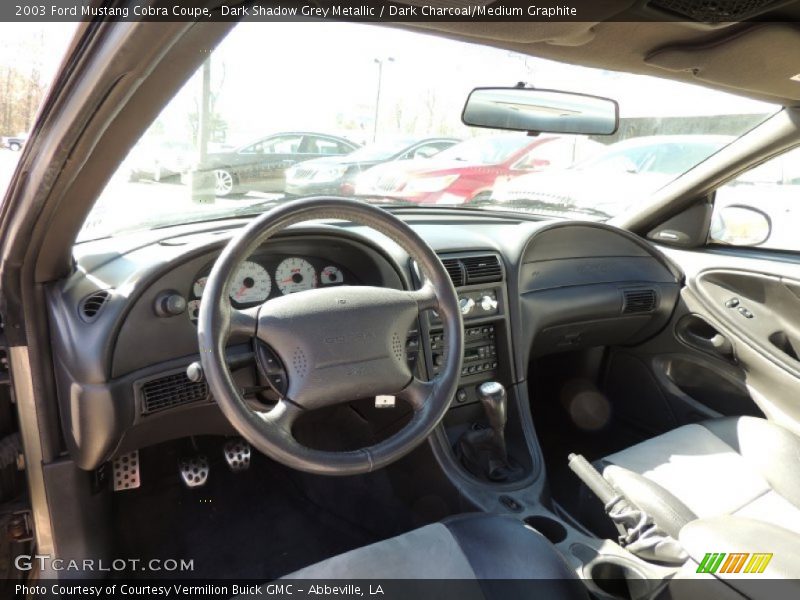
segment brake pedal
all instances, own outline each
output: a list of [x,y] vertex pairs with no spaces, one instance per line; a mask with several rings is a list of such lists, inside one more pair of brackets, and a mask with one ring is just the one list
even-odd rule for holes
[[223,448],[224,456],[230,470],[234,472],[242,471],[248,469],[250,465],[252,451],[249,443],[241,438],[237,438],[227,441]]
[[113,460],[113,489],[115,492],[125,490],[140,488],[140,466],[138,449],[126,454],[119,456]]
[[179,473],[184,484],[189,488],[194,488],[202,486],[206,483],[210,472],[210,467],[207,458],[201,455],[192,457],[181,459],[179,463]]

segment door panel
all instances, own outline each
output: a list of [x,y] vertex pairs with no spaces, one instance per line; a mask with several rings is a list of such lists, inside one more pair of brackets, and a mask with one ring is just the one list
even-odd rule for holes
[[[747,385],[747,373],[736,356],[736,344],[710,321],[688,306],[682,297],[668,326],[656,336],[643,344],[628,348],[616,347],[609,352],[603,386],[613,403],[616,415],[630,428],[638,432],[642,439],[660,434],[683,424],[701,421],[706,419],[740,415],[764,416],[753,398]],[[730,346],[723,344],[721,348],[712,341],[718,336],[724,337]]]
[[[706,248],[702,250],[679,250],[663,247],[663,251],[685,271],[686,283],[670,326],[655,338],[638,347],[613,351],[632,354],[645,363],[658,384],[660,399],[654,400],[668,406],[677,425],[716,415],[762,414],[800,435],[800,276],[800,258],[790,255],[769,254],[756,250]],[[615,368],[612,353],[607,376],[624,379],[626,371]]]
[[701,298],[715,314],[736,332],[737,336],[760,350],[795,376],[800,378],[800,361],[797,354],[800,331],[800,298],[797,294],[800,283],[787,278],[753,272],[712,269],[701,273],[696,277],[695,286]]

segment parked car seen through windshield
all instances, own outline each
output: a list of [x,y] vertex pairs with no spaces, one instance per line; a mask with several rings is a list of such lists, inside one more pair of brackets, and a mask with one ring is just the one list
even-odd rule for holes
[[[232,32],[164,110],[110,182],[85,223],[79,241],[135,230],[236,215],[256,214],[294,197],[320,194],[349,196],[380,204],[521,211],[556,218],[607,219],[648,201],[648,196],[776,112],[772,105],[694,86],[654,78],[569,65],[495,49],[408,32],[351,23],[242,23]],[[463,125],[460,118],[467,94],[475,87],[518,85],[558,89],[611,97],[619,103],[620,125],[613,135],[581,136],[502,132]],[[265,61],[264,76],[254,76],[247,55],[276,56],[288,45],[295,47],[291,61]],[[296,47],[299,30],[318,41],[313,48]],[[340,78],[343,64],[353,77]],[[297,72],[313,73],[315,77],[297,78]]]

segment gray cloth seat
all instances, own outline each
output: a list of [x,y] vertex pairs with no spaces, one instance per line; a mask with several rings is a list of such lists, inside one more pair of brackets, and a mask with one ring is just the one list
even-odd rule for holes
[[763,521],[800,533],[800,438],[786,429],[764,419],[749,417],[729,417],[683,426],[606,457],[598,465],[605,478],[643,510],[649,513],[660,527],[675,538],[685,524],[695,519],[731,515]]
[[354,550],[310,566],[286,576],[284,580],[305,580],[378,579],[383,581],[416,579],[461,580],[469,590],[469,597],[493,599],[529,597],[532,590],[554,599],[573,598],[584,600],[588,598],[585,587],[552,544],[541,535],[514,518],[487,514],[469,514],[449,518],[441,522],[423,527],[402,535]]

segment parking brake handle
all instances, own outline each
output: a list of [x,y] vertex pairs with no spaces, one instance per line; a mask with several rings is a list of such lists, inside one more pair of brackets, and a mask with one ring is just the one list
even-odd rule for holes
[[659,528],[648,514],[640,509],[607,481],[582,455],[570,454],[568,458],[570,468],[593,493],[603,502],[605,511],[614,523],[620,533],[618,543],[629,551],[643,559],[672,564],[683,564],[689,557],[677,541]]

